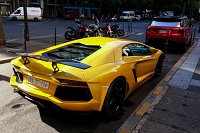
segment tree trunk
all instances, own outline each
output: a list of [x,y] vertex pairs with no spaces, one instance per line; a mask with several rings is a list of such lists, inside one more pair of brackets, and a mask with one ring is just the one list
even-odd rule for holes
[[5,46],[6,44],[5,36],[2,22],[2,16],[0,11],[0,46]]

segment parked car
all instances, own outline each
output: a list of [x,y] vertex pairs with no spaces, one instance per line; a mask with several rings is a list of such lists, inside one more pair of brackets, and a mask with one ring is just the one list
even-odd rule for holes
[[[43,17],[42,12],[42,11],[40,7],[28,7],[26,8],[27,10],[27,19],[29,20],[38,21],[42,21],[42,15]],[[24,20],[24,7],[20,7],[18,8],[14,11],[14,12],[10,14],[9,19],[15,21],[20,20]]]
[[64,14],[63,18],[66,19],[73,19],[78,18],[78,11],[68,11]]
[[186,45],[190,45],[192,40],[192,25],[191,21],[187,17],[173,16],[157,16],[159,17],[154,17],[152,22],[151,23],[148,27],[146,33],[145,43],[150,46],[161,45],[165,45],[163,44],[167,41],[169,45],[168,48],[169,48],[173,45],[178,46],[181,51],[185,53]]
[[87,111],[102,111],[106,118],[113,118],[118,116],[124,101],[129,95],[141,85],[154,76],[160,76],[163,64],[163,53],[161,50],[150,47],[142,43],[131,40],[119,39],[120,38],[97,37],[91,37],[89,38],[84,38],[71,41],[47,48],[33,53],[24,53],[23,51],[15,50],[11,50],[10,52],[20,55],[19,57],[11,61],[14,73],[10,80],[10,84],[14,87],[14,90],[27,99],[45,107],[53,107],[60,111],[61,110],[84,112]]
[[123,21],[130,21],[135,20],[135,11],[123,11],[123,12],[120,17],[120,20]]

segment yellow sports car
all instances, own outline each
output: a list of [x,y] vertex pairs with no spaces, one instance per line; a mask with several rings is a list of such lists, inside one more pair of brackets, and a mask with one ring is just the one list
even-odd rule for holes
[[51,105],[57,109],[76,112],[89,111],[102,111],[106,117],[112,118],[117,116],[122,106],[123,102],[132,92],[149,79],[154,76],[159,76],[162,70],[163,62],[163,53],[161,50],[150,47],[142,43],[130,40],[116,38],[96,37],[89,37],[68,42],[31,53],[25,53],[19,50],[9,51],[21,56],[11,61],[13,68],[14,74],[11,78],[10,83],[20,95],[29,100],[40,104],[44,106]]

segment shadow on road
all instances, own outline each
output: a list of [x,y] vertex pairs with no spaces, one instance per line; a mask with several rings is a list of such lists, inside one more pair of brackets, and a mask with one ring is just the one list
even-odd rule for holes
[[4,76],[5,75],[0,75],[0,81],[4,81],[2,80],[9,82],[10,82],[10,77]]

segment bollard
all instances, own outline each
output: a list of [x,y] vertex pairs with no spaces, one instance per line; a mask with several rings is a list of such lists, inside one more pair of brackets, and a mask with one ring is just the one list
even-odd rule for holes
[[55,46],[56,44],[56,27],[55,29]]
[[196,26],[195,29],[193,36],[193,42],[195,37],[196,31]]
[[199,28],[198,33],[200,33],[200,25],[198,25]]
[[25,29],[23,29],[24,35],[24,49],[26,52],[26,36]]

